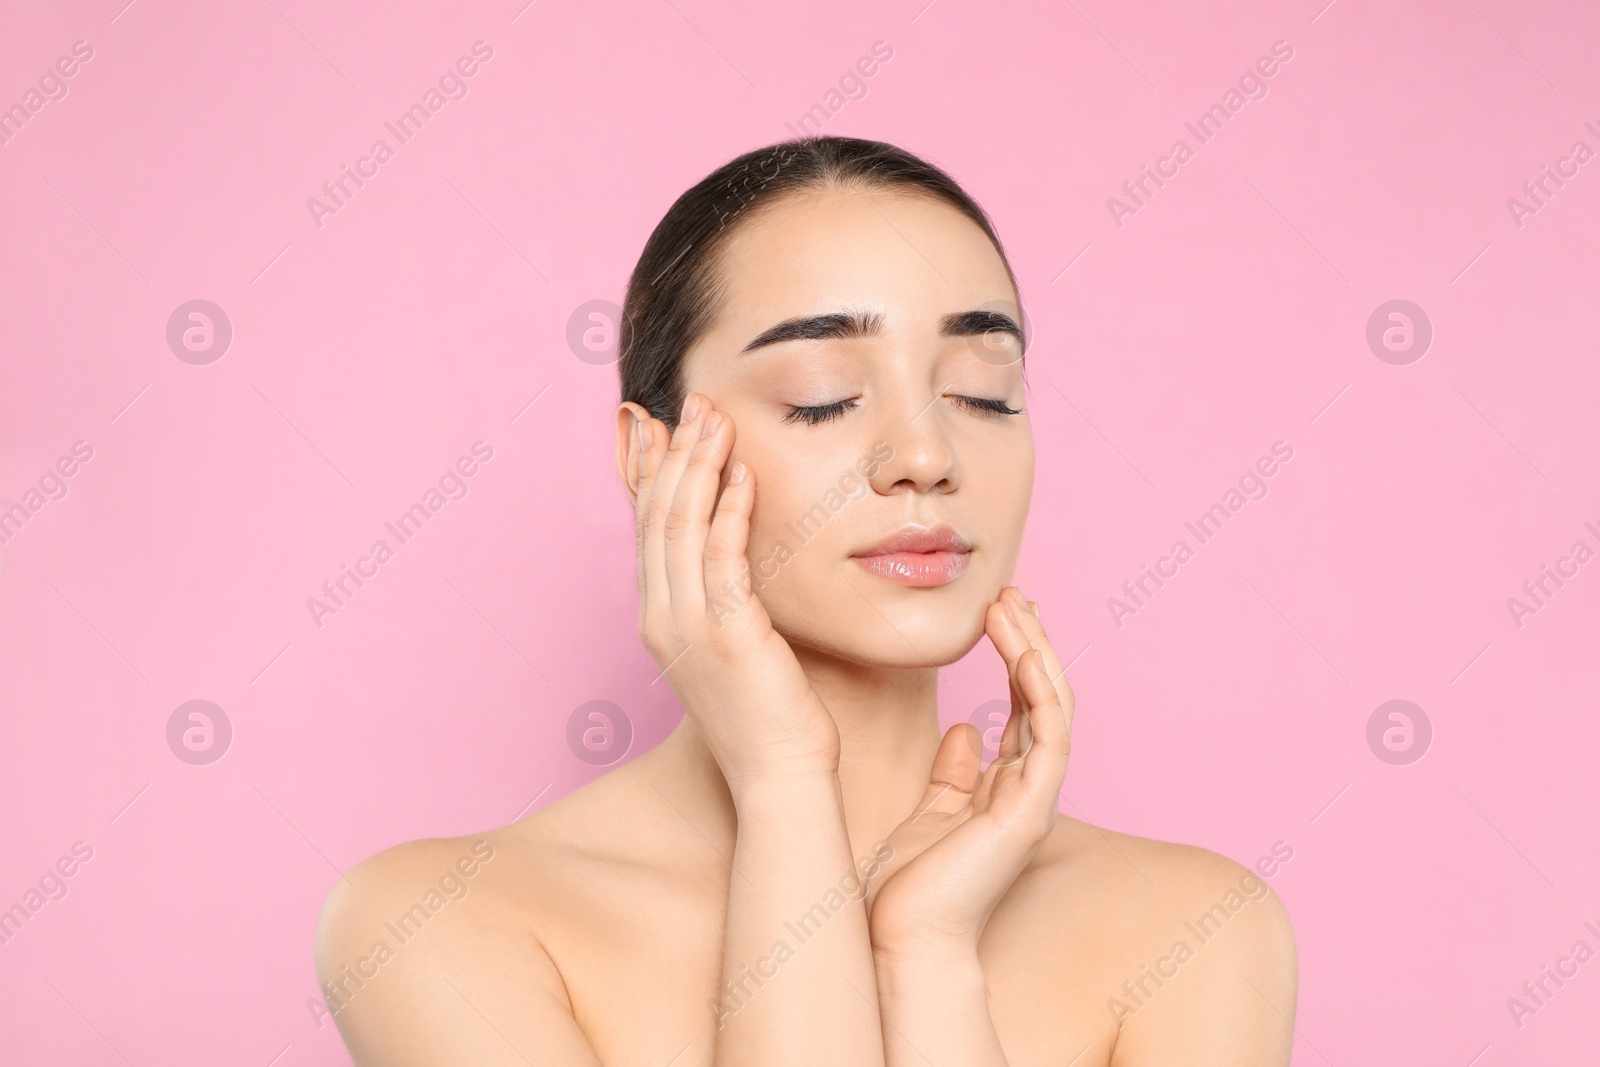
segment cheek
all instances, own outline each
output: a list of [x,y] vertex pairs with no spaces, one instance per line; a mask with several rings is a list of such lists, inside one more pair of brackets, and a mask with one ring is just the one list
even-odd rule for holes
[[1024,438],[1022,444],[1016,441],[988,443],[980,449],[969,450],[964,458],[967,475],[963,489],[983,498],[986,505],[1002,509],[1008,513],[1015,507],[1026,509],[1031,494],[1035,467],[1035,454],[1029,439]]
[[749,552],[752,562],[772,556],[782,542],[792,549],[799,547],[789,528],[807,510],[806,475],[796,452],[770,447],[770,442],[754,443],[736,446],[736,452],[755,474],[756,496],[751,517]]
[[1025,516],[1030,508],[1035,472],[1035,458],[1031,447],[1024,461],[1017,465],[1018,475],[1015,493],[1017,505],[1021,514]]
[[1034,475],[1034,454],[1031,448],[1020,454],[1014,449],[1001,456],[986,457],[986,463],[980,470],[970,470],[965,488],[973,493],[974,514],[981,516],[983,530],[1000,559],[1014,562],[1020,548],[1031,504]]
[[839,459],[828,449],[791,427],[761,427],[751,431],[740,430],[733,453],[755,473],[756,496],[752,518],[752,540],[758,532],[772,533],[797,520],[823,501],[828,490],[835,488],[841,473],[849,469],[850,461]]
[[819,590],[824,572],[843,557],[852,541],[853,508],[860,504],[839,491],[839,472],[848,471],[850,465],[812,448],[804,448],[791,436],[778,435],[761,442],[751,442],[748,450],[735,446],[741,458],[756,475],[756,494],[747,553],[753,575],[764,584],[762,596],[796,604]]

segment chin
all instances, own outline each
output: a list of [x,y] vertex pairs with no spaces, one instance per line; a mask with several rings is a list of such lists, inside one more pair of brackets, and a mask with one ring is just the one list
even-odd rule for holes
[[974,573],[952,585],[936,589],[873,588],[881,583],[860,580],[818,583],[805,595],[796,598],[778,597],[767,605],[775,628],[791,643],[843,661],[869,666],[903,669],[940,667],[956,662],[970,652],[984,634],[985,613],[1003,586],[980,586]]

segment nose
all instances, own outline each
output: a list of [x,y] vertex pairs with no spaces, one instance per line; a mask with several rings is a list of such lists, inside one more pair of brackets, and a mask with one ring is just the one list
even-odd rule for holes
[[902,492],[933,493],[951,493],[959,486],[960,474],[957,454],[947,426],[943,396],[923,394],[915,403],[898,405],[878,424],[878,440],[886,442],[891,450],[891,456],[882,463],[870,481],[874,491],[882,495],[891,495]]

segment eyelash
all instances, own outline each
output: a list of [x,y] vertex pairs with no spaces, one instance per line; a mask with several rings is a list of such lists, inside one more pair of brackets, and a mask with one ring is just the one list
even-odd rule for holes
[[[808,407],[792,406],[783,421],[787,423],[804,423],[808,425],[816,425],[842,416],[845,412],[858,406],[858,399],[852,398],[824,405]],[[1007,416],[1019,414],[1022,410],[1012,408],[1001,399],[960,396],[951,398],[978,414],[989,416]]]
[[787,423],[798,423],[803,422],[808,425],[815,425],[841,416],[847,411],[857,407],[858,401],[852,398],[824,405],[808,407],[800,406],[792,406],[783,421]]

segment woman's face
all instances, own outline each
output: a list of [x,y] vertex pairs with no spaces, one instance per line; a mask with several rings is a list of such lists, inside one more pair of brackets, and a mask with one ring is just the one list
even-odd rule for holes
[[[1000,254],[976,224],[940,200],[892,191],[832,189],[792,195],[742,220],[724,246],[720,269],[726,296],[715,322],[685,357],[684,381],[732,419],[737,433],[733,454],[753,470],[756,491],[748,558],[757,593],[777,628],[792,643],[855,662],[898,667],[936,666],[961,658],[982,635],[985,608],[1011,580],[1031,495],[1035,451],[1024,397],[1020,310]],[[723,590],[723,610],[739,610],[749,591]]]

